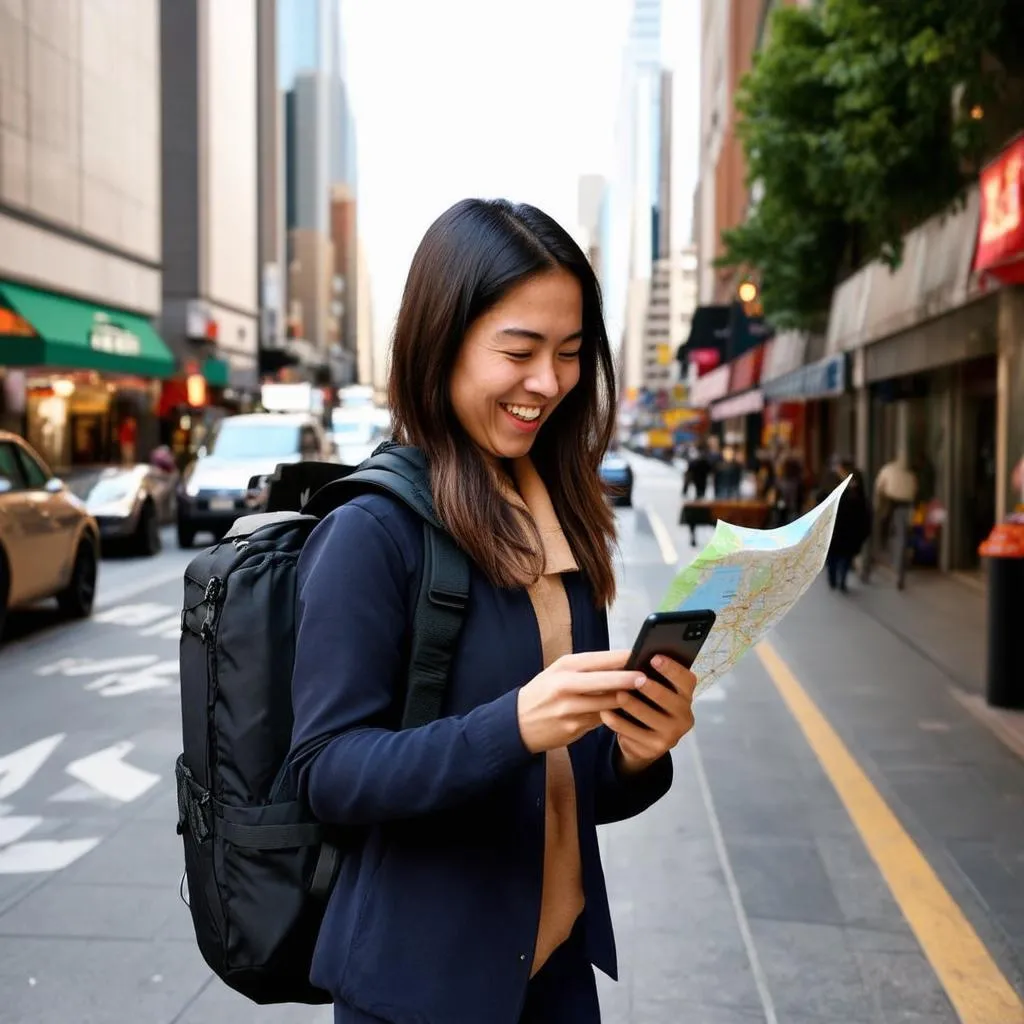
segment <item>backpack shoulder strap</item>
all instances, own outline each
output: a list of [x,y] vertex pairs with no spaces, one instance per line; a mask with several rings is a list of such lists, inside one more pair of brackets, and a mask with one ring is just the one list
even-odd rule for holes
[[469,596],[470,576],[468,560],[449,535],[441,529],[424,523],[424,567],[413,621],[406,695],[402,728],[412,728],[436,720],[440,715],[456,644],[464,619]]
[[469,598],[470,569],[467,557],[443,528],[435,513],[426,462],[418,449],[405,446],[391,446],[379,450],[356,471],[321,488],[303,508],[303,513],[321,516],[361,494],[386,493],[400,500],[424,521],[424,562],[416,606],[413,616],[409,665],[402,728],[411,728],[436,720],[440,715],[453,657]]

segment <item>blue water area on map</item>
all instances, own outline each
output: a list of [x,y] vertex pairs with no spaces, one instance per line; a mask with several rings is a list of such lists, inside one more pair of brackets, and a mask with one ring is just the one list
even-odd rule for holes
[[735,597],[744,570],[743,566],[733,565],[719,566],[712,570],[711,575],[677,606],[676,610],[687,611],[710,609],[718,613]]

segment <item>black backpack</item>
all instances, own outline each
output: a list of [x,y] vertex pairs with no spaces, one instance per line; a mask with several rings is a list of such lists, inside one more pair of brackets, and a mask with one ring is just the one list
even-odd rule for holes
[[434,515],[427,466],[416,448],[384,445],[356,471],[321,488],[301,511],[264,513],[240,518],[221,542],[197,555],[185,570],[180,658],[183,752],[176,764],[179,834],[183,837],[188,901],[200,951],[213,971],[231,987],[257,1003],[328,1003],[332,997],[309,982],[310,965],[325,906],[343,854],[360,836],[322,826],[297,796],[286,763],[292,732],[291,680],[295,646],[296,568],[301,549],[314,527],[328,511],[365,492],[385,492],[400,499],[424,520],[425,564],[409,635],[410,660],[401,727],[422,725],[439,717],[448,673],[469,593],[469,563]]

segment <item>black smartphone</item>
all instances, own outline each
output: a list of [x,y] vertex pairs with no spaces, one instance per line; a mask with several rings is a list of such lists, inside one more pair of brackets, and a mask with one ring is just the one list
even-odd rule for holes
[[[650,661],[656,654],[663,654],[690,669],[716,621],[714,610],[702,610],[653,613],[646,618],[639,632],[626,666],[628,670],[638,669],[660,684],[674,689],[671,683],[652,668]],[[655,708],[657,703],[648,699],[642,691],[637,691],[634,696]],[[618,714],[637,724],[643,725],[625,710],[617,709]]]

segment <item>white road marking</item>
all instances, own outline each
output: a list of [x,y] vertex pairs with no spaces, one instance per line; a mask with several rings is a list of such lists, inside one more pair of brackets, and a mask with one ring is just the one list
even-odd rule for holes
[[679,555],[666,526],[658,514],[650,508],[645,508],[654,536],[666,565],[675,566],[679,561]]
[[100,842],[100,838],[87,838],[85,839],[58,841],[36,841],[17,843],[0,850],[0,875],[46,873],[62,870],[95,848]]
[[174,580],[183,580],[185,565],[152,574],[115,588],[108,592],[101,588],[95,611],[105,610],[117,604],[124,602],[138,594],[158,587]]
[[114,673],[129,669],[148,666],[158,659],[156,655],[147,654],[104,659],[66,657],[35,670],[35,675],[46,676],[57,674],[71,677],[104,673]]
[[88,691],[99,692],[102,697],[118,697],[146,691],[173,688],[178,678],[178,659],[160,660],[158,655],[147,654],[116,658],[100,659],[67,657],[36,669],[36,674],[42,676],[60,675],[73,677],[94,675],[98,677],[87,683],[84,688]]
[[32,743],[0,758],[0,800],[7,798],[22,788],[35,774],[65,738],[65,734],[59,733]]
[[176,613],[139,631],[138,635],[142,637],[154,637],[164,639],[178,640],[181,635],[181,613]]
[[39,817],[23,817],[14,816],[10,817],[0,817],[0,849],[18,841],[39,825],[43,819]]
[[131,802],[141,796],[159,781],[159,775],[134,766],[122,760],[135,748],[131,741],[122,741],[95,753],[79,759],[69,764],[65,770],[68,774],[102,794],[123,803]]
[[115,673],[104,676],[87,684],[84,689],[91,691],[98,691],[102,697],[120,697],[150,690],[159,690],[173,688],[179,679],[179,663],[177,659],[156,662],[134,673]]
[[76,782],[48,798],[48,802],[73,803],[85,803],[99,801],[105,799],[102,794],[85,784]]
[[760,962],[742,899],[725,843],[721,825],[714,804],[703,762],[695,735],[692,731],[687,740],[694,766],[696,778],[708,818],[715,847],[737,923],[767,1024],[779,1024],[764,970]]
[[108,623],[133,627],[145,627],[166,616],[174,609],[170,605],[155,603],[142,603],[140,604],[127,604],[114,606],[94,616],[93,621],[103,623]]

